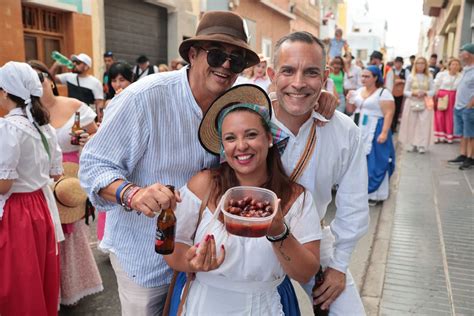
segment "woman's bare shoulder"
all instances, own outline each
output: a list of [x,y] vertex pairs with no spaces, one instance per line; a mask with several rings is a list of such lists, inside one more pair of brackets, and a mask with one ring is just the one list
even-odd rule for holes
[[201,171],[195,175],[188,181],[187,185],[189,190],[193,192],[195,195],[201,199],[203,199],[208,192],[211,187],[212,181],[212,174],[210,170],[204,170],[202,171]]

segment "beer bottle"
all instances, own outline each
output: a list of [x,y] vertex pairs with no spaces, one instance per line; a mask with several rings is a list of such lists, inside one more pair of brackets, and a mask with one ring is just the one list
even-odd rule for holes
[[66,66],[67,68],[72,69],[74,68],[74,65],[72,61],[57,51],[52,51],[51,56],[52,59],[56,61],[62,65]]
[[[324,283],[324,276],[323,271],[321,265],[320,268],[318,272],[315,277],[315,284],[312,290],[313,294],[318,287]],[[314,302],[313,304],[313,308],[314,316],[328,316],[329,314],[329,309],[323,310],[321,309],[321,305],[323,304],[314,305]]]
[[80,137],[80,136],[76,134],[76,131],[81,130],[80,121],[80,113],[79,111],[75,113],[75,116],[74,123],[71,129],[71,145],[79,145]]
[[[166,209],[163,209],[158,217],[157,222],[156,234],[155,247],[155,252],[160,254],[165,255],[173,253],[175,244],[176,218],[173,209],[170,207]],[[174,195],[175,186],[166,186]]]

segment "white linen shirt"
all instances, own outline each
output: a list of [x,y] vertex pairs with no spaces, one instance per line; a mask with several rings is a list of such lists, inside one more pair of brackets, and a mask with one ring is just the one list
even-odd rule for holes
[[[366,155],[364,153],[359,129],[347,115],[336,111],[330,121],[323,127],[317,127],[317,135],[315,151],[305,170],[297,181],[312,193],[320,218],[324,218],[328,206],[332,199],[332,187],[338,183],[338,188],[336,196],[336,215],[330,226],[331,230],[335,237],[334,251],[329,262],[330,267],[345,273],[349,265],[351,256],[358,240],[367,232],[369,224],[368,191],[368,179]],[[291,174],[303,152],[308,138],[313,120],[322,118],[318,113],[313,112],[312,117],[302,125],[297,135],[294,134],[273,116],[271,120],[289,135],[289,141],[282,157],[282,162],[287,174]]]
[[124,179],[143,187],[156,183],[170,184],[178,188],[183,186],[191,177],[204,168],[208,168],[218,163],[218,158],[206,152],[200,144],[198,137],[198,130],[203,114],[201,109],[194,99],[187,77],[187,66],[180,70],[150,75],[132,84],[120,94],[115,96],[108,107],[107,113],[98,131],[85,146],[80,157],[80,169],[79,176],[83,187],[98,210],[108,211],[104,237],[100,245],[102,249],[113,252],[128,275],[133,281],[144,287],[156,287],[171,283],[171,270],[161,256],[154,251],[155,234],[157,218],[150,218],[135,212],[126,212],[122,206],[105,200],[98,195],[98,191],[118,179]]

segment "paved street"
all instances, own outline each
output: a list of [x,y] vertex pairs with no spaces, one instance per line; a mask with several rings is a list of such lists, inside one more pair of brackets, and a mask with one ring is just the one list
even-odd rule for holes
[[430,152],[424,155],[403,152],[399,167],[400,179],[392,230],[390,247],[386,267],[386,272],[380,311],[380,315],[405,315],[409,314],[428,315],[474,315],[474,242],[474,190],[474,170],[461,171],[455,166],[448,166],[446,161],[457,156],[458,145],[435,145]]

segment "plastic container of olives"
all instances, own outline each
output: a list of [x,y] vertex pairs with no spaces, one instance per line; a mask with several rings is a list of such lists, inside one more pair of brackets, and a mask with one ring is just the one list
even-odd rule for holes
[[224,195],[220,204],[224,217],[224,221],[226,229],[229,233],[239,236],[246,237],[262,237],[266,235],[268,230],[277,211],[277,197],[275,193],[267,189],[249,186],[239,186],[228,189]]

